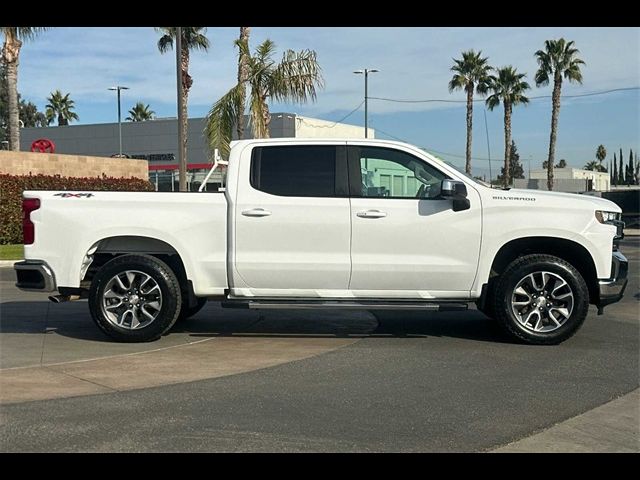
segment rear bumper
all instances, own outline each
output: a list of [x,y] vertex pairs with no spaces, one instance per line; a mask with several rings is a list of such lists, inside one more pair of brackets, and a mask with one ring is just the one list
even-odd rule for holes
[[37,260],[25,260],[14,264],[14,268],[17,278],[16,287],[25,291],[52,292],[56,290],[56,283],[53,271],[46,262]]
[[606,306],[618,302],[622,298],[628,282],[628,260],[618,251],[614,251],[612,257],[612,269],[610,279],[599,280],[599,302],[597,305],[599,314],[602,313],[602,309]]

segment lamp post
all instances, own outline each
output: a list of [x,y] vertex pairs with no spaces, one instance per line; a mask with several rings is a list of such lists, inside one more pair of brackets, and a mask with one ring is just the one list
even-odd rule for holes
[[368,75],[371,73],[375,73],[380,71],[376,69],[370,69],[364,68],[366,69],[357,70],[352,73],[357,74],[364,74],[365,84],[364,103],[365,101],[365,138],[368,138]]
[[107,90],[117,91],[118,116],[119,143],[119,155],[122,156],[122,141],[121,118],[121,90],[128,90],[130,87],[122,86],[115,86],[110,88]]

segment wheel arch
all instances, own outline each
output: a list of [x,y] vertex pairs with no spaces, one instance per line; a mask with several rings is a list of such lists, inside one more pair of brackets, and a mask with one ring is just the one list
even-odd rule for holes
[[501,274],[511,262],[521,256],[532,254],[546,254],[558,257],[573,265],[579,272],[586,282],[589,292],[589,300],[591,304],[596,304],[599,299],[599,291],[596,267],[593,257],[585,247],[579,243],[565,238],[537,236],[513,239],[503,245],[497,252],[493,259],[488,278],[483,288],[483,298],[485,296],[492,279]]
[[134,235],[116,235],[103,238],[95,242],[87,251],[84,258],[81,273],[81,283],[86,286],[92,279],[96,272],[105,264],[112,259],[127,254],[141,254],[153,256],[161,260],[169,266],[175,274],[185,292],[193,294],[193,288],[181,256],[177,250],[170,244],[157,238]]

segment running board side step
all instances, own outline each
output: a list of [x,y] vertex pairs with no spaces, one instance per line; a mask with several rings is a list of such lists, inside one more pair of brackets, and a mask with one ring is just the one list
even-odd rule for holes
[[271,300],[260,300],[228,299],[221,302],[221,307],[228,308],[267,309],[339,309],[362,310],[418,310],[441,311],[460,311],[468,309],[468,304],[464,302],[443,302],[405,301],[355,301],[347,300],[343,301],[337,300]]

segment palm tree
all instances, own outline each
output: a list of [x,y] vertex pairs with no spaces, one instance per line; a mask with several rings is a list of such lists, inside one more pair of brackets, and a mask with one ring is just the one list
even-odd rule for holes
[[[561,158],[557,165],[556,163],[555,169],[556,168],[566,168],[567,164],[566,160]],[[545,168],[544,166],[543,168]]]
[[510,183],[511,177],[509,169],[509,163],[511,144],[511,125],[512,107],[521,104],[526,104],[530,101],[523,93],[530,88],[529,84],[523,80],[526,74],[518,73],[514,67],[510,66],[506,66],[497,70],[497,75],[492,75],[489,80],[489,89],[492,93],[486,100],[487,107],[492,110],[502,102],[504,109],[505,149],[504,160],[505,164],[504,168],[505,172],[503,179],[504,186],[507,187]]
[[601,166],[603,164],[602,163],[605,159],[607,155],[607,153],[606,149],[602,144],[597,147],[596,156],[596,157],[599,162]]
[[[193,82],[192,78],[189,74],[190,50],[198,50],[207,51],[210,45],[209,41],[206,36],[206,27],[181,27],[181,50],[180,54],[181,62],[182,92],[182,124],[178,126],[182,132],[183,144],[179,146],[181,150],[181,157],[186,163],[187,141],[188,109],[187,105],[189,92]],[[159,27],[155,29],[163,34],[158,41],[157,45],[159,50],[162,54],[173,48],[173,44],[177,33],[177,27]],[[182,178],[180,180],[181,189],[185,185],[186,179]]]
[[[249,75],[249,66],[248,59],[249,43],[250,27],[240,27],[239,43],[245,46],[239,49],[238,66],[238,74],[237,79],[239,85],[246,85]],[[246,99],[246,89],[242,89],[240,93],[241,97],[238,103],[240,110],[236,113],[238,120],[236,124],[237,135],[238,139],[242,139],[244,135],[244,107]]]
[[587,163],[584,167],[585,170],[596,171],[600,171],[600,166],[599,162],[594,160]]
[[545,50],[538,50],[535,54],[539,67],[535,75],[536,86],[546,86],[553,78],[552,113],[548,160],[548,190],[553,190],[553,171],[556,139],[560,106],[560,100],[563,77],[570,82],[582,84],[582,74],[579,66],[586,63],[576,56],[580,51],[574,47],[574,41],[567,42],[563,37],[558,40],[545,40]]
[[16,151],[20,150],[19,113],[18,88],[17,89],[19,57],[20,51],[24,40],[29,40],[47,28],[39,27],[0,27],[0,31],[4,36],[4,41],[1,59],[6,68],[6,72],[8,96],[8,110],[9,150]]
[[453,59],[454,63],[450,70],[454,72],[453,78],[449,81],[449,92],[456,90],[465,90],[467,95],[467,101],[466,124],[467,128],[466,151],[466,162],[465,169],[466,173],[471,174],[472,127],[473,113],[473,104],[474,88],[477,93],[484,95],[487,91],[487,84],[492,67],[488,66],[488,57],[481,58],[481,51],[477,52],[473,50],[462,52],[462,59]]
[[145,121],[153,119],[155,112],[151,110],[149,104],[146,105],[142,102],[137,102],[131,110],[129,110],[129,116],[125,119],[126,121],[139,122]]
[[246,87],[249,86],[249,105],[251,126],[254,138],[269,138],[270,115],[267,102],[270,97],[278,101],[295,101],[301,103],[316,99],[316,87],[321,88],[323,84],[320,67],[317,61],[315,50],[292,51],[286,50],[280,63],[276,63],[272,58],[275,51],[275,44],[267,39],[255,49],[255,53],[251,55],[246,44],[236,40],[236,44],[241,50],[241,54],[247,55],[248,75],[246,84],[238,83],[213,105],[207,117],[205,132],[211,150],[218,147],[223,154],[228,153],[234,125],[243,120],[239,112],[243,112],[245,107],[243,100],[246,94]]
[[70,93],[63,95],[60,90],[51,93],[51,96],[47,98],[48,103],[45,108],[45,113],[48,123],[50,123],[57,117],[58,126],[63,126],[68,125],[71,120],[79,120],[78,115],[73,111],[75,108],[74,101],[70,99]]

